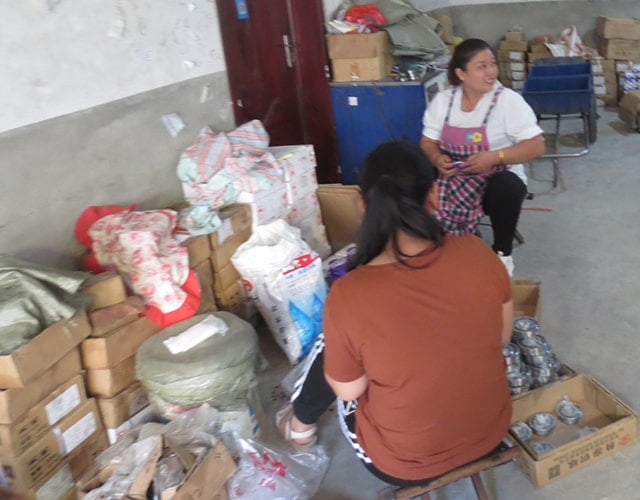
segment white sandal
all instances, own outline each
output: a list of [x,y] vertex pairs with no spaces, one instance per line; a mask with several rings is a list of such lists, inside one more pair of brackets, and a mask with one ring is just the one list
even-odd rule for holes
[[314,423],[312,427],[305,431],[296,431],[291,428],[291,420],[294,415],[293,407],[291,403],[288,403],[276,413],[275,420],[276,426],[284,438],[292,444],[297,449],[302,450],[307,449],[316,444],[317,440],[317,427]]

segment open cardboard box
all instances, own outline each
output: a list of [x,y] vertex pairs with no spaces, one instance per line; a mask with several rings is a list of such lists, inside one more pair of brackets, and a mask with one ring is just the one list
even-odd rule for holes
[[[540,412],[548,412],[556,416],[555,409],[557,403],[566,397],[581,406],[584,416],[578,424],[566,425],[556,418],[556,429],[546,437],[535,436],[527,443],[511,433],[513,440],[524,452],[516,460],[533,483],[538,486],[543,486],[574,471],[582,468],[636,442],[638,434],[638,418],[637,414],[600,384],[588,376],[581,374],[564,381],[552,384],[522,395],[519,399],[513,401],[512,423],[519,421],[526,421],[534,414]],[[556,446],[550,451],[539,456],[529,444],[535,441],[544,441]],[[578,430],[584,426],[596,427],[599,429],[582,437],[577,437]]]
[[[150,455],[144,467],[140,472],[129,490],[127,498],[142,499],[146,498],[146,492],[155,474],[158,460],[165,454],[174,453],[186,473],[183,481],[178,485],[166,489],[160,493],[160,500],[185,500],[226,498],[225,483],[236,472],[236,466],[224,444],[220,442],[198,461],[190,452],[165,437],[163,447],[158,446]],[[101,471],[94,471],[79,480],[80,492],[78,498],[83,499],[88,492],[104,483],[114,471],[106,469]]]

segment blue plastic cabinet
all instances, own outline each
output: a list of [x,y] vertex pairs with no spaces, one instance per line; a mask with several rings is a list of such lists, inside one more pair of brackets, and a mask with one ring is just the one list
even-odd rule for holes
[[350,83],[331,83],[332,100],[338,143],[340,164],[343,184],[356,184],[359,170],[367,154],[378,145],[389,140],[407,140],[416,144],[420,142],[422,127],[422,117],[426,108],[424,82],[418,81],[409,82],[372,82]]

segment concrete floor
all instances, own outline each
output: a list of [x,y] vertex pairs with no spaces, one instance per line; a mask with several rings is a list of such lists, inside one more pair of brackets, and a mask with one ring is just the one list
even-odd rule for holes
[[[640,243],[639,168],[640,137],[619,120],[616,110],[599,110],[598,139],[587,156],[560,161],[560,182],[556,189],[551,186],[552,166],[550,160],[536,160],[529,168],[529,191],[535,194],[535,199],[526,201],[519,228],[527,241],[514,249],[515,279],[539,279],[542,283],[542,332],[551,344],[559,359],[581,373],[592,376],[634,409],[640,409],[640,369],[636,364],[640,358],[640,343],[637,338],[640,316],[640,253],[636,247]],[[535,487],[514,462],[484,474],[485,483],[492,498],[527,500],[549,499],[612,500],[640,499],[640,446],[634,445],[542,488]],[[334,412],[328,412],[320,424],[319,441],[331,459],[329,469],[315,499],[375,499],[386,485],[369,474],[360,463],[340,433]],[[264,412],[270,419],[284,397],[277,384],[289,368],[284,356],[266,331],[260,335],[263,349],[271,367],[259,379]],[[463,480],[432,493],[434,500],[463,500],[475,498],[470,480]],[[574,151],[582,121],[565,119],[561,123],[562,151]],[[267,420],[261,424],[265,439],[273,437],[272,425]],[[543,122],[545,129],[552,129],[552,122]]]

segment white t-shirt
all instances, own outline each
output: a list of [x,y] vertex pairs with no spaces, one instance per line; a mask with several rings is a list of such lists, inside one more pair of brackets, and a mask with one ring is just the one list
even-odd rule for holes
[[[506,148],[514,145],[523,140],[530,139],[542,133],[542,129],[538,126],[536,115],[521,95],[508,88],[504,88],[498,98],[496,105],[492,111],[487,126],[487,136],[490,150]],[[453,89],[451,88],[438,93],[428,105],[423,117],[423,126],[422,135],[439,142]],[[455,96],[449,119],[449,125],[456,127],[477,127],[481,126],[493,98],[493,92],[487,92],[478,103],[473,111],[464,113],[461,109],[461,99],[462,93],[460,89]],[[526,185],[527,179],[523,164],[510,164],[508,169],[518,175]],[[496,82],[494,89],[502,84]]]

